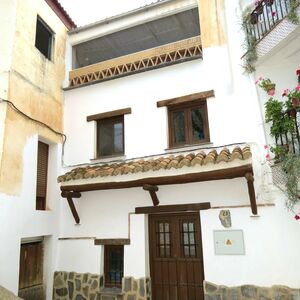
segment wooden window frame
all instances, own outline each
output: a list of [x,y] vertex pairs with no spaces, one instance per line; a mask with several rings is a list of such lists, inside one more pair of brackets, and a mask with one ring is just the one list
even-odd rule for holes
[[[49,145],[40,141],[38,141],[37,158],[37,167],[36,188],[36,210],[46,210],[47,187],[48,176],[49,156]],[[43,164],[41,167],[41,155],[44,156],[46,161],[44,169],[43,168]],[[40,153],[44,150],[41,149],[46,149],[46,153]],[[44,177],[40,179],[41,172]]]
[[121,288],[122,286],[122,280],[121,278],[121,282],[119,284],[115,283],[112,283],[110,280],[109,274],[110,266],[109,255],[111,250],[116,249],[120,249],[122,250],[123,268],[123,272],[122,277],[123,279],[124,275],[124,245],[104,245],[104,267],[105,283],[105,287],[114,287]]
[[[104,158],[111,157],[120,156],[124,155],[125,151],[124,129],[124,115],[121,115],[117,116],[109,118],[97,120],[96,131],[97,132],[96,137],[96,154],[97,158]],[[111,154],[105,155],[101,154],[101,140],[100,131],[101,126],[103,126],[109,124],[111,124],[112,125],[116,123],[121,123],[122,125],[122,141],[123,151],[121,152],[114,152],[114,149]]]
[[[168,106],[168,121],[169,143],[169,148],[174,148],[179,147],[196,144],[205,144],[210,142],[209,127],[207,107],[207,103],[206,99],[199,99],[199,101],[186,103],[175,105]],[[204,139],[200,140],[194,140],[192,134],[192,120],[191,111],[196,108],[200,108],[203,113]],[[184,111],[184,116],[185,136],[186,138],[184,142],[179,143],[175,143],[175,136],[173,128],[173,121],[172,114],[178,111]]]
[[[43,56],[49,60],[53,60],[54,39],[54,32],[41,17],[37,16],[36,27],[35,42],[35,46]],[[39,24],[49,33],[49,37],[48,48],[47,54],[42,51],[37,44],[38,44],[37,39],[38,41],[38,24]]]

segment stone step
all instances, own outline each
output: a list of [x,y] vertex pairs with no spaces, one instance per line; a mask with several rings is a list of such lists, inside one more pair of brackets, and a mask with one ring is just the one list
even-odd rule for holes
[[103,300],[123,300],[124,298],[123,296],[124,294],[121,289],[111,288],[105,288],[100,291],[100,292],[96,293],[98,294],[98,298],[96,299]]

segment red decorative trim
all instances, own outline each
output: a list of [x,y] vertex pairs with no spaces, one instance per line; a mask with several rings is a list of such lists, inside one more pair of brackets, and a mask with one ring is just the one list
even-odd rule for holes
[[62,6],[58,1],[59,0],[45,0],[46,2],[56,14],[64,24],[69,30],[77,27],[77,26],[65,10]]

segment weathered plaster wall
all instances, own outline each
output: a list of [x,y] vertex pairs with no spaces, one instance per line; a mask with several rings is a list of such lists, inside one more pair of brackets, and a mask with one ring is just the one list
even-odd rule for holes
[[[64,77],[64,62],[66,35],[66,28],[44,1],[19,0],[17,3],[16,23],[14,35],[14,40],[12,52],[12,59],[8,91],[8,99],[14,103],[19,109],[28,115],[45,123],[58,131],[62,131],[62,92],[61,88]],[[27,138],[35,133],[37,133],[50,141],[61,142],[61,138],[19,115],[9,107],[5,124],[4,141],[2,161],[2,166],[0,176],[0,191],[9,194],[15,195],[19,194],[21,190],[23,162],[23,150]],[[46,59],[35,47],[36,20],[38,15],[44,20],[55,33],[55,37],[52,61]]]
[[[10,1],[0,1],[0,34],[1,38],[0,57],[0,98],[7,99],[9,80],[9,70],[11,66],[12,58],[12,50],[13,46],[15,25],[16,9],[16,0]],[[3,148],[3,140],[5,124],[6,108],[5,104],[0,102],[0,170],[1,168],[1,164]]]

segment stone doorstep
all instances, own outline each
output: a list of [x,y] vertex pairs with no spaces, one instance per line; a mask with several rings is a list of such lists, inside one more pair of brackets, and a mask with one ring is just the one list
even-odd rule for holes
[[95,294],[99,295],[101,300],[116,300],[123,299],[123,297],[125,294],[121,289],[113,288],[104,288]]

